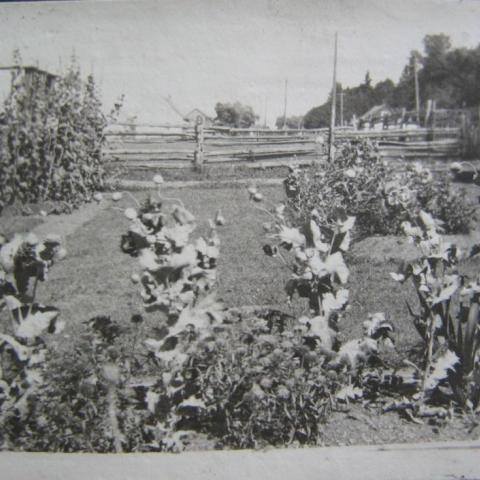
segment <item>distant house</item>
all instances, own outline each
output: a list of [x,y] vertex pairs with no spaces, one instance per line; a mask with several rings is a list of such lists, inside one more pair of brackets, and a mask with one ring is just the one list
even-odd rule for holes
[[372,107],[365,113],[360,117],[363,120],[369,121],[373,119],[374,118],[378,118],[391,113],[391,109],[385,104],[379,104],[381,105],[376,105]]
[[366,128],[378,129],[379,128],[384,128],[385,124],[388,123],[388,119],[392,116],[393,110],[385,104],[379,104],[381,105],[376,105],[371,108],[365,113],[360,117],[360,125],[362,125]]
[[184,119],[190,123],[194,124],[201,120],[204,126],[211,126],[213,123],[213,119],[197,108],[195,108],[184,117]]

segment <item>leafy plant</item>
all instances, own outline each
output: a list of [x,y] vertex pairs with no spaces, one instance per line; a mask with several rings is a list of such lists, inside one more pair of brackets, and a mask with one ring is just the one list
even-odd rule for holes
[[29,413],[29,405],[44,380],[47,351],[45,340],[46,334],[55,334],[62,330],[64,323],[58,320],[58,310],[53,307],[47,307],[35,302],[37,282],[45,280],[49,269],[56,259],[62,259],[66,253],[57,237],[49,237],[42,242],[33,234],[24,236],[16,235],[8,242],[3,236],[0,240],[0,310],[5,330],[0,336],[0,422],[2,426],[1,443],[3,447],[14,441]]
[[454,400],[463,408],[476,410],[479,406],[480,400],[480,316],[479,312],[480,294],[479,279],[469,282],[458,270],[458,264],[461,258],[469,259],[480,253],[480,246],[475,246],[465,255],[454,245],[443,241],[438,232],[438,223],[427,212],[421,212],[418,224],[414,226],[407,222],[403,226],[405,233],[420,248],[421,256],[419,260],[406,266],[400,273],[392,273],[393,279],[403,282],[410,278],[415,288],[419,301],[420,309],[418,313],[408,306],[416,327],[425,343],[425,360],[421,385],[422,399],[430,399],[434,394],[438,394],[446,384],[450,387]]
[[4,104],[4,113],[0,127],[0,211],[6,205],[17,202],[26,203],[50,200],[60,203],[68,210],[90,200],[93,192],[104,188],[104,171],[102,163],[102,146],[104,142],[104,130],[108,123],[115,120],[121,106],[120,100],[108,116],[103,115],[93,76],[89,76],[84,84],[81,79],[79,69],[73,64],[63,77],[56,77],[34,70],[28,73],[19,67],[12,71],[12,89]]
[[413,220],[423,209],[443,221],[446,233],[464,233],[469,231],[475,216],[475,208],[466,201],[465,192],[456,193],[452,191],[450,180],[446,177],[436,180],[430,171],[418,163],[407,164],[405,172],[397,172],[381,158],[375,145],[369,142],[354,142],[338,144],[336,161],[304,170],[293,168],[284,183],[289,204],[292,208],[298,221],[307,219],[313,209],[317,210],[324,225],[328,227],[334,224],[339,209],[356,217],[356,237],[362,237],[374,234],[400,234],[402,222]]

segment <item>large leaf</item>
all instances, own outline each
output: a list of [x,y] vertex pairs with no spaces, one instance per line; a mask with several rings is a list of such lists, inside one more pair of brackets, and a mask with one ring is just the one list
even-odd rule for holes
[[179,409],[205,409],[207,408],[204,401],[200,399],[199,399],[192,395],[186,399],[181,402],[178,406]]
[[12,336],[4,334],[0,334],[0,344],[6,344],[10,346],[19,361],[26,361],[29,357],[30,352],[29,348],[23,345],[13,338]]
[[161,264],[158,263],[157,257],[153,251],[147,248],[145,248],[140,251],[139,258],[139,262],[141,267],[149,271],[154,272],[161,268]]
[[342,254],[339,252],[337,252],[332,255],[329,255],[326,260],[325,265],[326,270],[331,274],[334,274],[339,280],[342,284],[346,283],[348,279],[349,275],[349,271],[345,263]]
[[210,294],[198,301],[196,305],[184,308],[174,325],[169,328],[169,332],[170,336],[174,336],[185,330],[188,326],[192,326],[196,329],[200,330],[208,327],[215,323],[221,322],[223,318],[225,310],[224,306],[216,300],[215,294]]
[[177,206],[174,210],[172,214],[172,215],[176,221],[177,222],[181,225],[194,224],[195,220],[195,216],[190,212],[184,208],[179,206]]
[[25,339],[33,339],[47,332],[50,333],[59,333],[65,325],[57,320],[59,313],[58,309],[51,307],[46,307],[36,304],[31,306],[23,306],[12,311],[13,316],[17,320],[18,324],[15,331],[16,336]]
[[186,246],[189,240],[190,235],[196,226],[190,222],[185,224],[181,224],[170,227],[166,227],[162,230],[162,234],[166,239],[174,244],[176,248],[181,248]]
[[450,372],[455,371],[456,366],[460,361],[458,357],[453,351],[447,350],[444,354],[437,358],[433,365],[433,369],[428,375],[426,379],[424,387],[425,391],[431,391],[435,389],[440,383],[442,381],[448,378]]
[[336,233],[333,239],[331,249],[332,254],[338,251],[346,252],[350,249],[351,237],[350,231],[342,232]]
[[385,315],[383,312],[379,312],[372,315],[372,314],[369,315],[369,319],[364,322],[363,325],[365,331],[365,335],[375,340],[382,339],[387,340],[389,345],[393,345],[393,340],[392,335],[393,331],[393,327],[390,323],[386,321]]
[[188,267],[192,267],[196,265],[197,261],[197,251],[193,245],[187,245],[182,251],[181,253],[172,254],[169,258],[168,265],[176,269],[180,269]]
[[363,339],[357,339],[351,340],[342,345],[333,364],[339,366],[345,366],[353,370],[354,370],[359,366],[363,364],[373,355],[377,353],[377,343],[374,339],[365,338]]
[[419,215],[421,221],[424,226],[427,230],[434,230],[435,228],[435,221],[433,217],[429,214],[426,212],[422,210]]
[[347,385],[338,391],[335,396],[336,399],[345,402],[352,400],[356,400],[363,397],[363,391],[361,388],[351,385]]
[[476,302],[471,302],[468,314],[467,321],[464,327],[463,332],[462,344],[463,348],[463,366],[467,374],[473,370],[475,358],[479,345],[479,339],[480,335],[479,331],[480,319],[480,305]]
[[306,245],[306,239],[304,235],[300,233],[300,231],[296,228],[292,228],[282,225],[279,232],[276,235],[280,240],[282,244],[288,248],[297,247],[302,247]]
[[332,312],[341,310],[345,307],[348,302],[349,296],[349,289],[340,289],[334,294],[329,292],[325,294],[322,298],[322,305],[324,314],[327,318]]
[[305,233],[306,243],[307,247],[313,247],[322,252],[328,252],[329,248],[328,244],[322,241],[323,240],[323,236],[320,229],[315,220],[311,219],[305,226]]
[[345,220],[337,220],[337,222],[338,228],[340,233],[344,233],[348,232],[353,228],[355,223],[356,217],[352,216],[347,216]]
[[322,347],[326,348],[330,350],[332,349],[336,339],[336,332],[330,328],[327,317],[323,316],[317,316],[312,318],[304,317],[299,317],[299,322],[308,326],[309,328],[308,332],[308,336],[318,337]]
[[443,288],[441,290],[437,296],[433,297],[432,301],[432,305],[435,305],[445,301],[449,301],[453,295],[459,288],[461,285],[461,281],[459,275],[452,275],[444,278],[450,282]]
[[9,273],[13,272],[15,264],[15,257],[18,251],[22,245],[24,241],[23,237],[19,234],[15,234],[13,238],[7,243],[1,246],[0,253],[0,265],[4,270],[5,272]]

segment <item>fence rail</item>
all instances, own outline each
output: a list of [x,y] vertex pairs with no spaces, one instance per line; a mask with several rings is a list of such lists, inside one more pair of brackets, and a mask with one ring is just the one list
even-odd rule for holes
[[[241,129],[215,126],[211,127],[184,125],[143,124],[139,125],[122,124],[109,129],[106,133],[107,145],[105,156],[107,163],[121,165],[128,168],[181,168],[194,164],[200,167],[206,164],[220,164],[247,165],[252,167],[267,166],[283,165],[289,159],[298,163],[306,163],[324,157],[328,138],[328,129],[300,130]],[[363,131],[355,130],[349,127],[335,129],[335,138],[339,140],[359,140],[370,139],[378,142],[381,153],[386,158],[408,158],[419,157],[449,158],[461,156],[464,148],[462,128],[412,128]]]

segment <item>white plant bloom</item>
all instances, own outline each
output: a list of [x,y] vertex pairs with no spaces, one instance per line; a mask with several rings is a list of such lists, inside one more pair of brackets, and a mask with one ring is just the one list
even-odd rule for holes
[[122,199],[123,195],[121,192],[114,192],[112,195],[112,200],[116,202]]
[[420,210],[420,218],[425,227],[429,230],[433,230],[435,227],[435,221],[433,217],[428,213],[422,210],[421,212]]
[[158,174],[153,177],[154,184],[155,182],[158,186],[159,185],[164,183],[164,180],[161,174]]
[[132,283],[136,284],[140,282],[140,276],[137,274],[135,273],[131,275],[131,279]]
[[127,208],[126,210],[125,208],[124,214],[128,219],[133,220],[137,218],[137,213],[135,209],[131,208]]
[[355,178],[356,174],[356,171],[354,169],[350,168],[350,169],[345,170],[344,174],[348,177],[351,178]]

